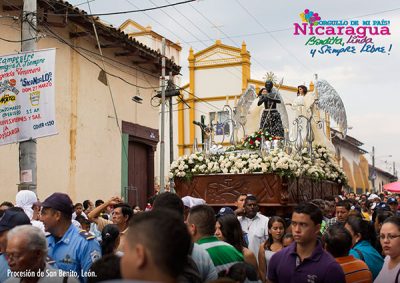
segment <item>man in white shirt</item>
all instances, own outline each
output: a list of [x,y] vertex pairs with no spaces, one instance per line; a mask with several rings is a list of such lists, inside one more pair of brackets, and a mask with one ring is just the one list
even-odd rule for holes
[[259,213],[259,209],[256,197],[253,195],[247,195],[244,205],[244,209],[245,215],[238,217],[240,223],[243,231],[248,242],[248,247],[255,255],[259,255],[258,254],[260,244],[268,239],[268,224],[269,218]]

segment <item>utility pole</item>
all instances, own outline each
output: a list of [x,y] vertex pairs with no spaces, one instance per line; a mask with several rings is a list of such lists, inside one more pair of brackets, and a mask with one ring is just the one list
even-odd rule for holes
[[[173,97],[170,92],[169,99],[169,145],[170,143],[169,150],[170,151],[169,156],[170,156],[169,163],[170,165],[173,161],[174,157],[174,153],[173,146],[174,148],[173,137],[173,108],[172,101]],[[170,91],[174,90],[175,89],[175,85],[173,79],[172,72],[170,72],[169,75]],[[170,179],[169,182],[170,188],[170,192],[174,193],[175,191],[175,184],[173,179]]]
[[372,180],[373,193],[375,193],[376,192],[375,187],[376,172],[375,171],[375,149],[373,145],[372,150],[372,167],[371,182]]
[[165,121],[165,78],[166,60],[165,56],[166,42],[165,38],[162,38],[162,66],[161,87],[161,134],[160,149],[160,191],[162,194],[165,190],[164,163],[165,165],[165,143],[164,139]]
[[[19,143],[19,153],[20,181],[18,185],[18,191],[23,190],[33,190],[36,194],[37,186],[37,172],[36,139],[33,139]],[[37,0],[24,0],[22,17],[21,46],[21,52],[32,51],[36,50],[36,36],[37,16],[36,18],[37,10]]]
[[[173,96],[171,95],[169,95],[169,133],[170,153],[170,164],[171,164],[174,158],[174,154],[173,145],[174,147],[173,140],[173,113],[172,109],[173,105],[172,104],[172,100]],[[170,91],[171,91],[176,88],[175,87],[173,80],[172,72],[170,72],[169,75],[169,81]]]

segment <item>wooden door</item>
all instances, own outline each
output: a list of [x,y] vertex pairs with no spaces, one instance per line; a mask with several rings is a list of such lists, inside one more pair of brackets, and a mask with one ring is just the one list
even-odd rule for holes
[[128,154],[129,158],[128,163],[128,202],[133,206],[139,205],[143,210],[147,203],[149,183],[148,182],[149,178],[148,161],[149,150],[150,150],[149,146],[140,142],[130,141],[129,144]]

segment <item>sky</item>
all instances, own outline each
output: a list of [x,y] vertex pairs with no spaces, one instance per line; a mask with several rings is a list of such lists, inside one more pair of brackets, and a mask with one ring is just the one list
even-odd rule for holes
[[[326,79],[337,91],[345,105],[349,127],[348,134],[365,144],[361,147],[368,151],[367,157],[371,157],[372,147],[375,146],[376,166],[391,171],[393,162],[400,168],[400,110],[400,80],[398,63],[400,63],[400,4],[398,0],[367,1],[363,0],[307,1],[295,1],[283,0],[277,1],[255,0],[200,0],[159,10],[99,17],[105,22],[118,28],[128,17],[144,26],[150,25],[154,31],[175,42],[180,42],[181,47],[182,84],[189,82],[187,58],[190,46],[197,52],[213,44],[218,38],[225,44],[240,47],[244,40],[251,55],[251,78],[262,80],[266,73],[271,71],[275,73],[279,79],[283,77],[285,85],[294,86],[301,84],[309,84],[316,73],[320,79]],[[317,46],[305,45],[312,35],[294,35],[294,23],[301,23],[300,14],[306,9],[318,14],[321,20],[336,20],[359,21],[359,26],[363,25],[363,21],[370,21],[370,27],[381,29],[387,27],[391,35],[368,35],[375,49],[385,47],[385,52],[360,52],[364,44],[344,44],[343,48],[355,46],[355,53],[348,52],[337,55],[333,54],[319,53],[322,45]],[[180,0],[113,0],[111,6],[109,0],[92,0],[89,5],[83,0],[72,0],[68,2],[90,13],[101,13],[136,10],[180,2]],[[334,35],[317,35],[316,39],[325,39]],[[340,36],[345,43],[351,35]],[[318,49],[313,57],[309,52],[313,49]],[[340,49],[340,45],[332,45],[331,48]],[[380,27],[372,21],[380,21]]]

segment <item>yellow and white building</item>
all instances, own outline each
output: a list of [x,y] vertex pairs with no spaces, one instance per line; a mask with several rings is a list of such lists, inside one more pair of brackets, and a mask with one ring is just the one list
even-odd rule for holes
[[[227,117],[223,109],[224,105],[228,104],[233,108],[244,91],[252,84],[257,91],[264,86],[265,82],[251,78],[251,57],[244,41],[241,48],[234,47],[224,44],[219,39],[214,44],[207,48],[196,53],[190,48],[188,60],[189,64],[189,83],[183,86],[182,94],[187,105],[181,100],[178,104],[178,109],[177,113],[178,119],[178,145],[177,143],[179,155],[186,154],[192,150],[194,140],[196,137],[200,145],[201,130],[191,122],[196,121],[201,121],[201,116],[205,115],[205,123],[209,124],[211,120],[219,122],[223,122]],[[279,91],[285,102],[290,102],[296,97],[297,87],[282,85]],[[222,135],[215,135],[215,142],[222,142]],[[228,141],[230,137],[226,137],[223,141]],[[313,89],[312,83],[309,88]]]

